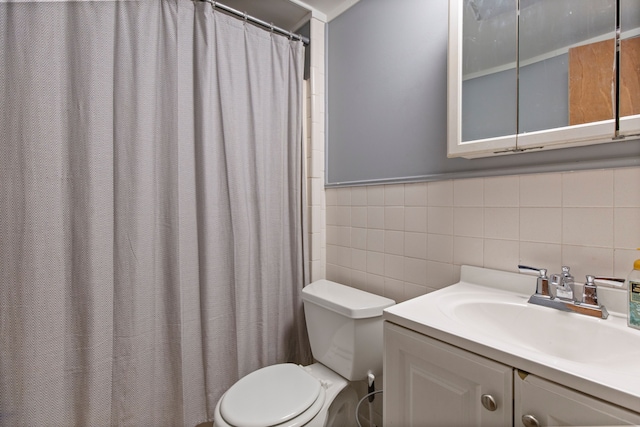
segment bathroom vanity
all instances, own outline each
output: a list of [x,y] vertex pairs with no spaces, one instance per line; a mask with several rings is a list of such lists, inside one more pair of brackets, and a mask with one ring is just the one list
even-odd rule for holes
[[640,332],[627,327],[624,313],[626,293],[617,289],[599,288],[600,303],[608,308],[609,318],[601,319],[529,304],[528,299],[536,289],[536,277],[474,267],[462,266],[460,283],[385,309],[385,347],[384,360],[385,386],[383,415],[385,426],[431,426],[454,425],[461,426],[640,425]]

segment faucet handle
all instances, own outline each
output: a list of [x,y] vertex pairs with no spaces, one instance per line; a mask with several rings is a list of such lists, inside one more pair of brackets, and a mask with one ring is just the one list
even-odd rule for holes
[[597,277],[594,277],[594,283],[595,283],[599,286],[609,287],[614,288],[620,288],[624,286],[625,281],[626,280],[622,278],[608,277],[595,276]]
[[551,296],[549,285],[549,279],[547,276],[547,269],[541,269],[522,265],[518,265],[520,272],[525,273],[537,272],[538,276],[536,284],[536,294],[541,295],[547,296]]
[[541,277],[546,277],[547,269],[542,269],[535,267],[528,266],[522,265],[518,265],[518,268],[520,273],[531,274],[537,274]]
[[595,276],[591,275],[587,275],[586,278],[587,282],[584,285],[583,290],[583,294],[582,303],[596,306],[598,305],[597,288],[595,282]]

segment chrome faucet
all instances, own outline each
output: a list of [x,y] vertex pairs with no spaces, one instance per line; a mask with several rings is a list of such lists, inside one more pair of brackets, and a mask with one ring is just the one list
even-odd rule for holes
[[520,272],[530,274],[534,272],[538,274],[535,293],[529,299],[529,303],[557,309],[562,311],[575,312],[581,314],[597,317],[604,319],[608,318],[608,312],[604,306],[598,304],[597,289],[594,276],[588,275],[583,290],[582,300],[578,300],[576,297],[574,277],[569,272],[569,267],[563,266],[561,274],[556,274],[552,275],[550,280],[547,276],[547,270],[522,265],[518,265]]
[[569,273],[570,268],[567,266],[562,266],[562,274],[556,274],[552,275],[551,281],[552,285],[552,289],[555,289],[555,296],[560,299],[570,301],[574,301],[578,299],[575,296],[575,284],[574,277]]

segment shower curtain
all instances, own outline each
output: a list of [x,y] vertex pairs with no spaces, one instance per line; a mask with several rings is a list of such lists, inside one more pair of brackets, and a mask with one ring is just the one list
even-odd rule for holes
[[223,392],[238,378],[265,365],[287,361],[307,363],[310,358],[299,294],[305,282],[301,103],[303,45],[213,10],[209,4],[184,0],[18,1],[0,3],[0,426],[192,426],[212,418],[214,406]]

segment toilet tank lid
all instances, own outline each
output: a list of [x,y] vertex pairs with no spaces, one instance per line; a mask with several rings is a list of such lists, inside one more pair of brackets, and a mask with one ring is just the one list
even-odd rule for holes
[[310,302],[336,312],[353,319],[367,318],[381,316],[384,309],[395,304],[394,300],[330,281],[322,279],[314,282],[303,288],[302,293],[302,297],[303,301]]

